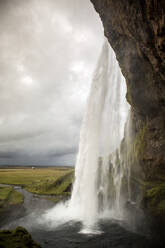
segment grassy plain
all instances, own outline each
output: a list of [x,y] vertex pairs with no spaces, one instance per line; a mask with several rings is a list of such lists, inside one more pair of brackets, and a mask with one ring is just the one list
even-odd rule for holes
[[54,195],[69,194],[73,177],[74,172],[73,168],[61,167],[48,167],[46,168],[36,168],[34,169],[30,168],[26,168],[4,169],[0,169],[0,184],[3,184],[16,185],[24,187],[27,191],[38,194]]

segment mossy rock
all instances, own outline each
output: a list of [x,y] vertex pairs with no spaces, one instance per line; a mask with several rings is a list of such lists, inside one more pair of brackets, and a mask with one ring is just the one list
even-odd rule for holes
[[149,208],[150,213],[156,216],[157,216],[161,215],[165,217],[165,183],[155,182],[148,182],[150,183],[145,183],[143,189],[144,187],[144,196],[143,200],[144,206],[147,206],[148,210]]
[[27,231],[27,230],[22,227],[18,227],[14,230],[4,230],[0,231],[0,248],[41,248],[41,246],[33,240],[31,236]]

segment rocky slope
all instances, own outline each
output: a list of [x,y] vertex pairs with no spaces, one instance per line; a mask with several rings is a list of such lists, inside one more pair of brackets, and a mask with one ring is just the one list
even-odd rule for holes
[[[154,230],[162,236],[163,232],[163,226],[165,223],[165,0],[138,0],[134,1],[130,0],[91,0],[103,23],[105,34],[114,50],[123,74],[125,76],[127,85],[127,99],[131,106],[131,143],[127,149],[129,152],[129,158],[127,157],[131,171],[131,187],[133,200],[137,201],[140,206],[148,216],[152,217],[152,223],[154,223]],[[126,141],[123,141],[123,150],[126,149]]]

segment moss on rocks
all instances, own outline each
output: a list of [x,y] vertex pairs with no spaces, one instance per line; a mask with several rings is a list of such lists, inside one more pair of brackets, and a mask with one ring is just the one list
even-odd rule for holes
[[148,182],[150,183],[145,183],[144,190],[144,199],[143,197],[144,206],[148,208],[146,209],[149,209],[150,213],[155,216],[159,216],[160,214],[165,217],[165,183],[157,182]]
[[146,142],[145,136],[147,128],[147,123],[146,125],[142,127],[136,135],[133,146],[134,148],[134,154],[137,160],[142,159],[140,158],[144,157],[145,148]]
[[22,227],[18,227],[14,230],[4,230],[0,231],[0,247],[3,248],[37,248],[41,248],[41,246],[34,241],[33,240],[31,236],[27,231],[27,230]]

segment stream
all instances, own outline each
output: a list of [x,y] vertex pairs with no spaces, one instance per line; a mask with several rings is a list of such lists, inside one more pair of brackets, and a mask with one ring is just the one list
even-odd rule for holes
[[26,228],[31,234],[34,240],[41,244],[42,248],[158,248],[158,246],[143,236],[129,230],[127,226],[124,222],[117,220],[108,220],[100,221],[99,226],[102,231],[99,235],[83,234],[78,232],[81,230],[81,223],[77,222],[68,222],[55,228],[50,228],[48,223],[42,224],[38,222],[42,214],[47,210],[56,205],[52,202],[43,198],[43,196],[37,197],[33,194],[28,192],[24,189],[20,187],[14,186],[15,190],[25,195],[24,196],[24,202],[21,207],[17,207],[12,209],[10,214],[6,212],[5,221],[1,222],[1,229],[13,229],[18,226],[22,226]]
[[7,228],[8,224],[10,223],[14,223],[21,219],[26,217],[33,213],[34,214],[37,216],[41,215],[45,210],[54,206],[55,204],[51,201],[44,199],[44,197],[48,197],[50,196],[42,195],[37,195],[29,192],[20,186],[9,185],[5,184],[0,184],[0,186],[5,187],[9,186],[13,186],[15,190],[19,192],[24,195],[24,203],[18,206],[10,206],[3,211],[3,215],[1,215],[0,228]]

